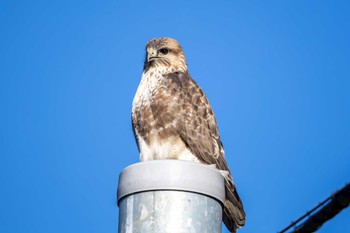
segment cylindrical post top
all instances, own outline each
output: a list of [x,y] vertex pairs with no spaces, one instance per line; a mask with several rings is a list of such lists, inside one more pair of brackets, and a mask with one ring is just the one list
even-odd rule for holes
[[225,196],[224,177],[217,169],[212,166],[191,162],[176,160],[154,160],[152,161],[142,162],[134,164],[124,169],[121,173],[119,177],[118,193],[117,195],[118,203],[125,196],[140,192],[162,190],[170,190],[185,191],[203,194],[215,198],[224,204]]

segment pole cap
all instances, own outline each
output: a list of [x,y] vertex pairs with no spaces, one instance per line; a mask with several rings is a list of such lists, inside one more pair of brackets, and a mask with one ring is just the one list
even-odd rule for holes
[[119,178],[118,190],[117,194],[118,206],[120,200],[124,197],[128,195],[140,192],[163,190],[171,190],[192,192],[206,195],[214,198],[218,200],[223,204],[225,199],[225,180],[221,172],[212,166],[198,163],[179,160],[153,160],[151,161],[141,162],[128,166],[120,173]]

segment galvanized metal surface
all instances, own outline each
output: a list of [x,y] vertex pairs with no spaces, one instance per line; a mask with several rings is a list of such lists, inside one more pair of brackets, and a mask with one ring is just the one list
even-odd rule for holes
[[170,191],[152,191],[137,193],[123,197],[119,202],[119,233],[221,233],[222,211],[221,203],[215,199],[201,194],[183,191]]
[[118,194],[119,216],[119,233],[221,233],[222,219],[222,205],[225,198],[225,191],[223,174],[212,166],[191,162],[175,160],[157,160],[138,163],[132,165],[124,169],[119,177]]

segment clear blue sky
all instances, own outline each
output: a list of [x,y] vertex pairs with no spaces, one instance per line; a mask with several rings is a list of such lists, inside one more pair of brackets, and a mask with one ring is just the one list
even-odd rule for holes
[[[227,158],[247,213],[246,226],[239,232],[277,232],[350,180],[350,9],[348,1],[247,1],[210,1],[175,1],[0,1],[0,177],[1,181],[0,204],[0,232],[7,233],[117,232],[118,212],[115,202],[119,171],[138,161],[138,153],[131,129],[131,103],[141,77],[145,45],[150,38],[169,36],[178,39],[184,48],[191,74],[207,94],[216,115]],[[350,232],[350,208],[346,210],[324,225],[319,232]]]

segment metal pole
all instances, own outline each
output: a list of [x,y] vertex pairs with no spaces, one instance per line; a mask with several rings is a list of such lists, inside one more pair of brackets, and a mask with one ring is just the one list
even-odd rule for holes
[[157,160],[146,162],[138,163],[125,168],[120,175],[119,179],[118,194],[119,216],[119,222],[118,233],[124,233],[221,233],[222,211],[222,207],[225,197],[224,178],[218,170],[212,167],[206,165],[184,161],[172,160]]

